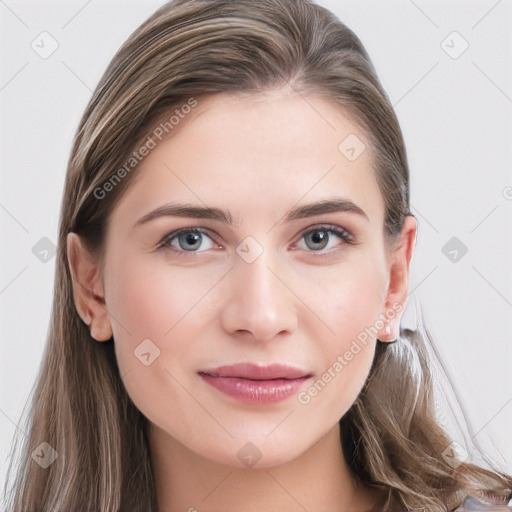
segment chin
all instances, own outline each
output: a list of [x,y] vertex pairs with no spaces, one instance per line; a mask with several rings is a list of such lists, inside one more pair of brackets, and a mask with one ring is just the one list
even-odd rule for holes
[[273,467],[277,467],[290,462],[298,457],[309,448],[307,445],[301,446],[285,444],[279,439],[269,440],[260,435],[263,439],[262,442],[254,441],[250,441],[251,437],[245,438],[248,440],[232,439],[224,443],[219,442],[215,451],[210,444],[208,451],[200,453],[214,462],[238,469],[247,469],[252,471],[260,469],[268,469]]

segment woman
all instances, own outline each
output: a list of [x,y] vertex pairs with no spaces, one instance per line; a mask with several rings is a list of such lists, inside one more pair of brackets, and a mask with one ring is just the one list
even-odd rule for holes
[[29,419],[28,434],[9,511],[124,511],[339,510],[362,511],[507,509],[512,478],[460,459],[436,417],[433,361],[426,329],[400,329],[418,224],[409,210],[409,181],[406,154],[399,124],[367,54],[357,37],[328,11],[305,0],[175,1],[163,6],[133,34],[116,55],[101,80],[80,123],[69,162],[61,216],[52,324]]

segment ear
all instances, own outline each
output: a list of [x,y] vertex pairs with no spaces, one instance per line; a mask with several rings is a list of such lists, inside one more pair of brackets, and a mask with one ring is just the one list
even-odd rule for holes
[[390,318],[384,324],[383,328],[378,332],[378,339],[385,341],[395,340],[399,334],[400,319],[406,304],[409,285],[410,264],[416,241],[417,235],[417,219],[412,215],[407,215],[404,221],[397,246],[393,248],[389,255],[389,280],[384,311],[389,312],[393,311],[399,313],[393,315],[384,313],[385,318]]
[[107,312],[104,296],[104,290],[99,263],[96,259],[85,247],[79,235],[70,231],[67,236],[66,240],[67,258],[72,279],[74,303],[78,314],[89,327],[92,337],[99,341],[109,341],[113,335],[112,327]]

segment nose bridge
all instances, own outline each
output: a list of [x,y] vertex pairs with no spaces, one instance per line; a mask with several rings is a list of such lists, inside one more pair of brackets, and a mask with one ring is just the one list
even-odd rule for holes
[[262,341],[271,339],[280,332],[292,332],[296,326],[295,308],[293,302],[293,295],[279,277],[279,258],[272,251],[263,249],[254,259],[244,257],[251,249],[245,253],[239,251],[248,248],[241,244],[237,250],[238,254],[231,275],[230,293],[223,312],[223,320],[225,329],[232,333],[239,331],[249,331],[255,339]]
[[271,267],[275,267],[275,258],[271,257],[270,251],[264,251],[261,255],[252,262],[248,263],[244,261],[239,261],[237,265],[243,285],[242,286],[245,290],[244,296],[257,302],[264,302],[269,303],[276,299],[281,290],[277,290],[276,284],[277,279]]
[[239,245],[236,249],[237,257],[235,260],[235,273],[240,279],[247,292],[245,295],[249,298],[256,299],[266,297],[270,299],[273,293],[280,292],[276,289],[276,276],[274,275],[275,269],[278,265],[278,253],[272,248],[271,237],[267,236],[264,240],[262,234],[257,240],[251,236],[247,236]]
[[278,288],[279,281],[274,273],[276,257],[272,254],[270,250],[263,250],[260,255],[250,262],[241,257],[238,260],[235,265],[235,271],[236,277],[239,281],[240,291],[239,299],[243,301],[247,306],[264,307],[265,305],[271,309],[272,304],[277,301],[278,297],[282,294],[283,290]]

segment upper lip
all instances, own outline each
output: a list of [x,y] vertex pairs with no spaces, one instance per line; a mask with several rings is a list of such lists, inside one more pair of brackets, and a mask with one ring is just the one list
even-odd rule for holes
[[223,377],[240,378],[252,380],[292,379],[302,378],[312,376],[308,372],[299,368],[281,364],[273,364],[265,366],[258,365],[246,362],[247,363],[239,363],[231,365],[226,365],[210,369],[204,370],[200,372],[215,377]]

